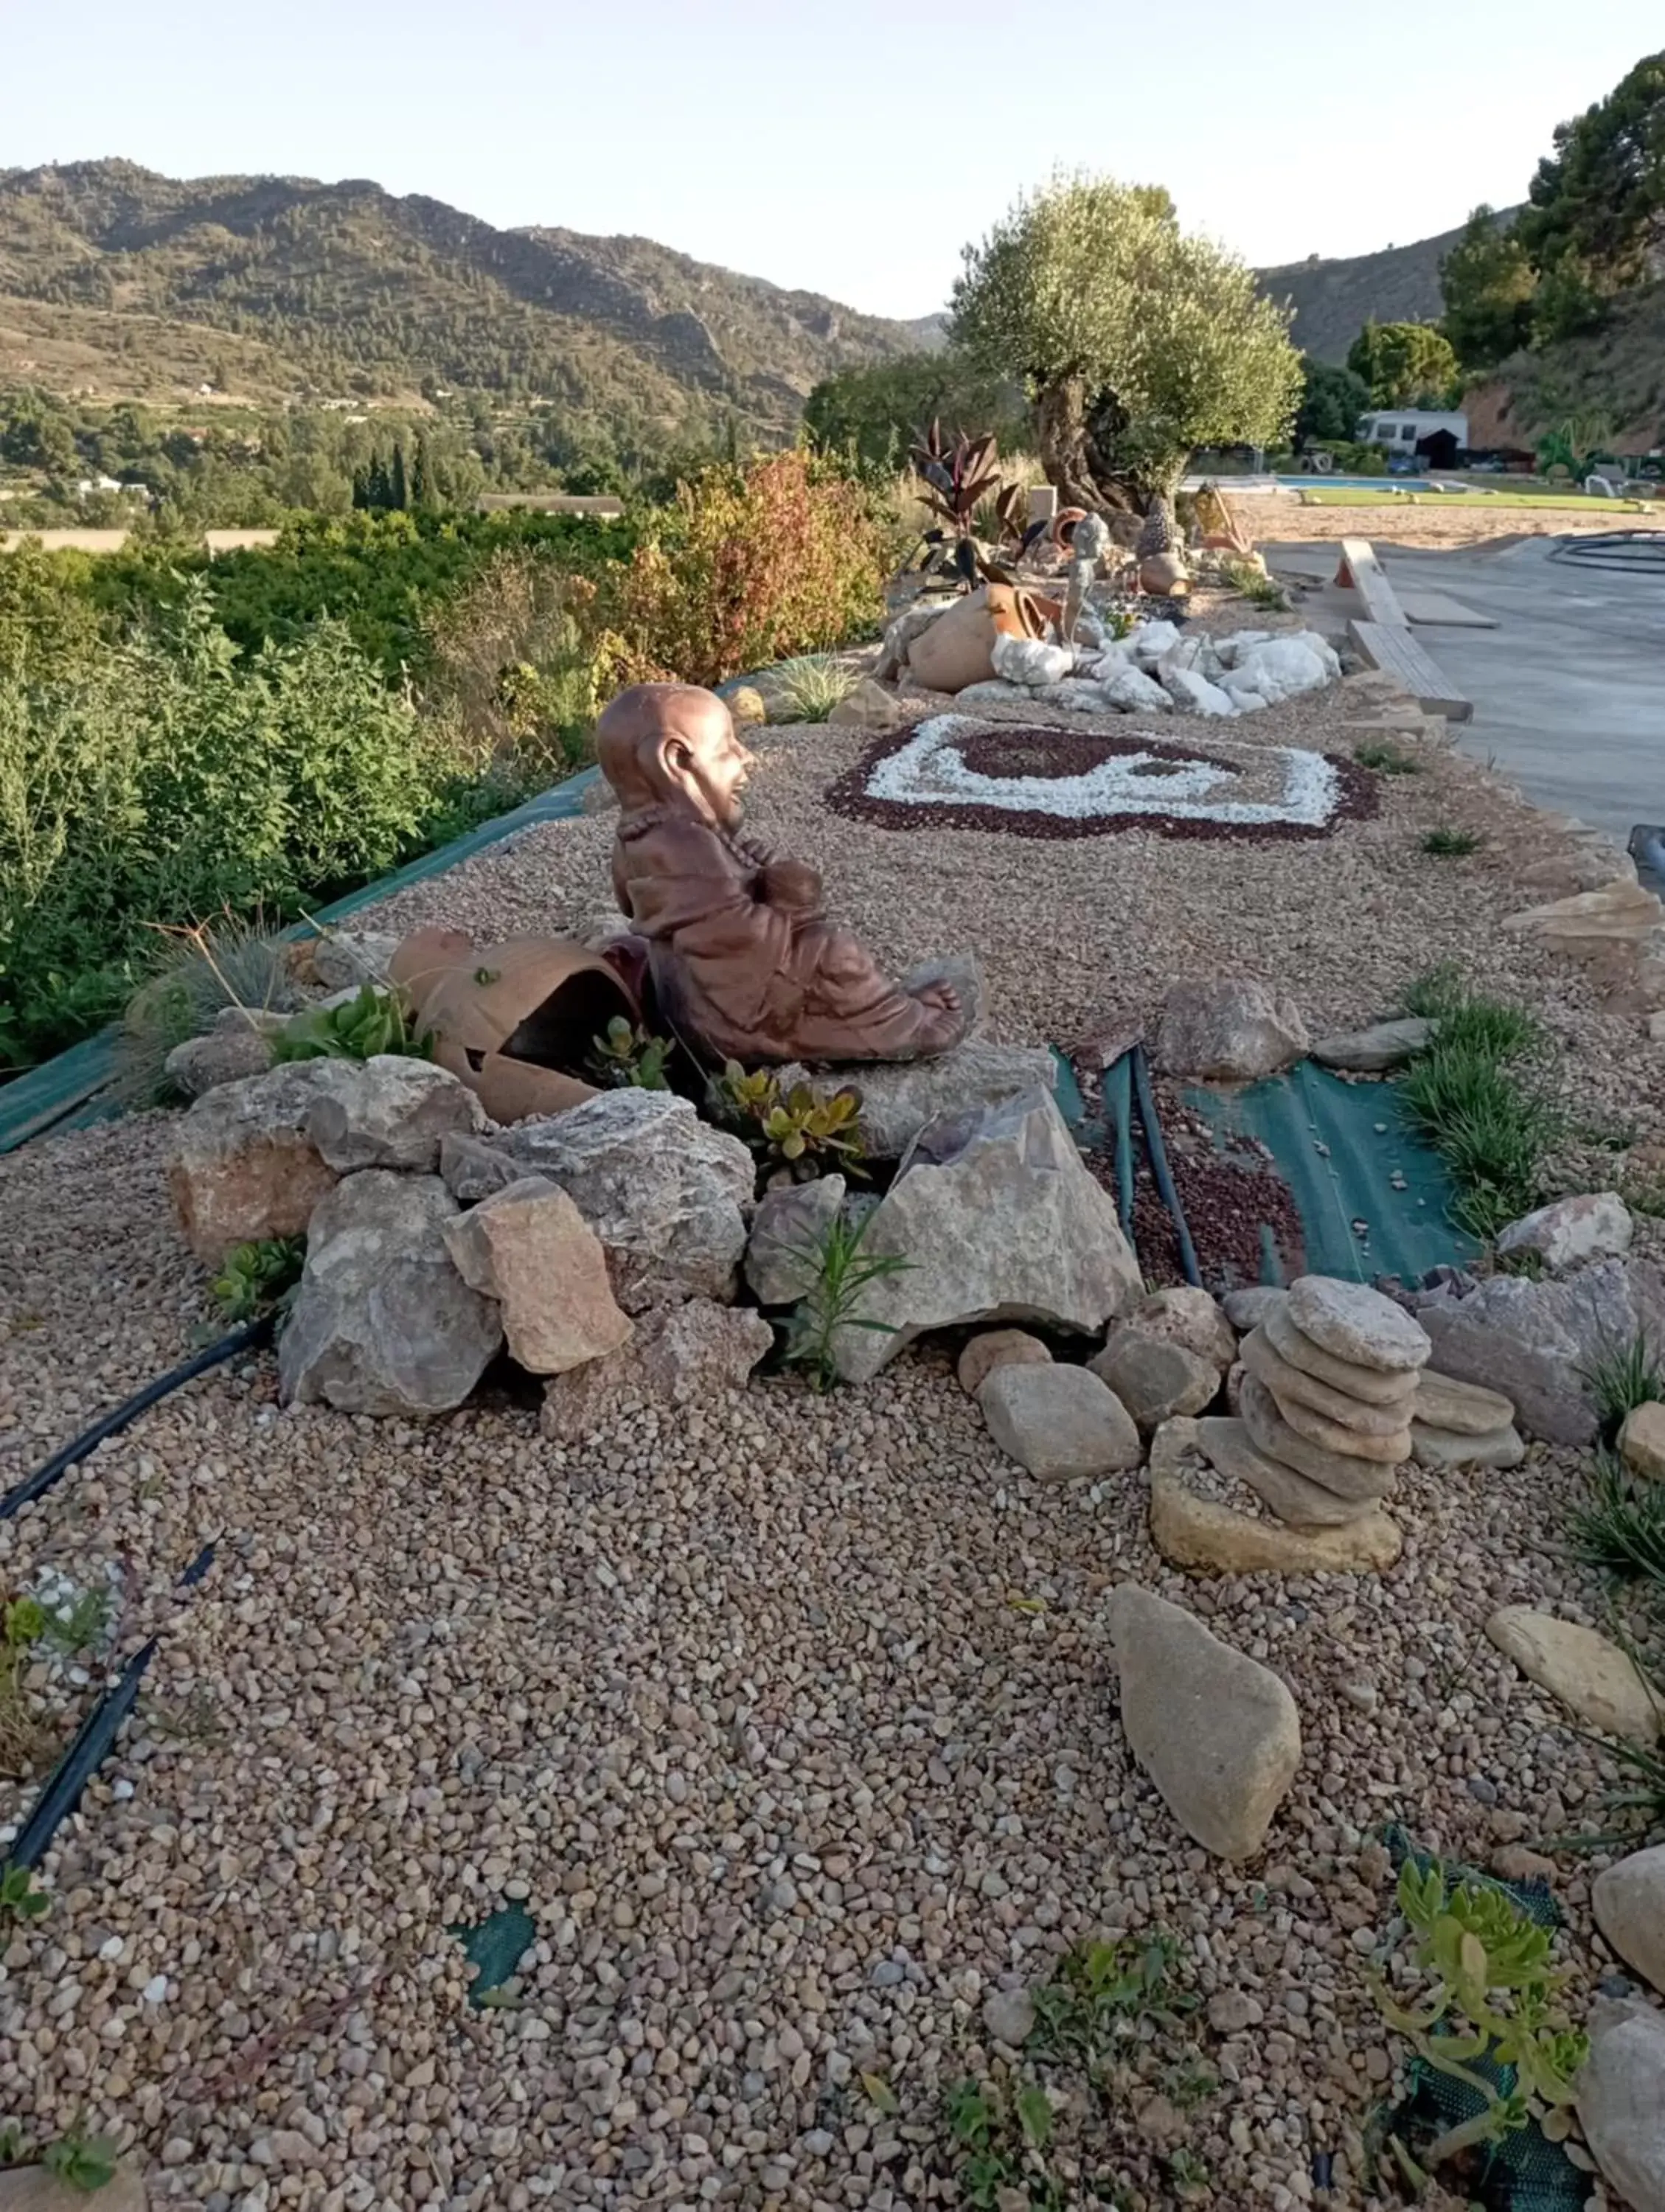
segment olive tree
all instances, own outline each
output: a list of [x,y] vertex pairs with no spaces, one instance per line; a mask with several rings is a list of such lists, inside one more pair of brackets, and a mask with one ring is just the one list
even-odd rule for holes
[[1285,436],[1303,387],[1299,358],[1288,337],[1288,312],[1258,295],[1251,270],[1209,240],[1183,233],[1166,191],[1081,176],[1063,178],[1018,202],[980,244],[967,246],[951,301],[951,337],[977,364],[1022,380],[1036,405],[1037,443],[1048,476],[1063,497],[1079,506],[1141,508],[1172,493],[1195,447],[1240,443],[1274,445]]

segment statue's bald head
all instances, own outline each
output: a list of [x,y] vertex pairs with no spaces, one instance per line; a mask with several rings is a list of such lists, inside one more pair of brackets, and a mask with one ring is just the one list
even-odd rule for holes
[[684,806],[720,827],[732,827],[739,813],[739,794],[753,757],[737,741],[728,708],[714,693],[697,687],[674,684],[647,684],[629,687],[611,702],[598,720],[594,738],[598,761],[624,813],[659,805]]

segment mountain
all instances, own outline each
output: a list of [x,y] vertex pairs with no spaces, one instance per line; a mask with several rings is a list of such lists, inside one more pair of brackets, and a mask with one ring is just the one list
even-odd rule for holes
[[75,382],[112,396],[207,380],[204,362],[221,365],[252,398],[293,395],[406,398],[441,385],[519,392],[554,401],[575,416],[674,431],[730,413],[757,430],[788,430],[812,384],[835,369],[916,350],[922,338],[912,327],[704,264],[642,239],[592,237],[555,228],[501,230],[434,198],[391,195],[375,183],[252,176],[173,180],[121,160],[0,171],[0,376]]
[[[1461,228],[1428,239],[1355,257],[1310,259],[1256,271],[1261,290],[1273,299],[1291,303],[1296,311],[1291,335],[1300,349],[1322,361],[1341,363],[1366,321],[1434,321],[1443,312],[1438,264],[1461,237]],[[1503,221],[1511,220],[1516,210],[1504,210]]]

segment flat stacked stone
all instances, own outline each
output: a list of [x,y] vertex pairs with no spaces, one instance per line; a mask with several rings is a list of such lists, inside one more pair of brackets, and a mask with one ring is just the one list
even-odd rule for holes
[[1469,1467],[1510,1468],[1525,1458],[1525,1445],[1515,1424],[1516,1409],[1511,1400],[1500,1393],[1424,1369],[1419,1376],[1412,1428],[1413,1455],[1419,1466],[1435,1470]]
[[1282,1298],[1267,1302],[1259,1321],[1239,1347],[1243,1367],[1238,1419],[1199,1424],[1201,1448],[1218,1472],[1248,1482],[1273,1514],[1292,1527],[1312,1528],[1340,1526],[1374,1512],[1393,1487],[1396,1468],[1413,1456],[1419,1375],[1432,1349],[1423,1329],[1407,1312],[1378,1292],[1335,1279],[1310,1276],[1300,1279]]

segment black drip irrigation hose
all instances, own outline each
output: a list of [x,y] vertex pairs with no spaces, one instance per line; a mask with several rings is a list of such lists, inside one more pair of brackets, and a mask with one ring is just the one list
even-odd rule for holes
[[118,1731],[135,1703],[143,1677],[158,1646],[153,1637],[125,1665],[117,1682],[92,1711],[53,1770],[15,1840],[8,1863],[12,1866],[33,1869],[39,1863],[63,1821],[72,1813],[89,1778],[112,1747]]
[[1202,1281],[1195,1249],[1170,1167],[1156,1109],[1148,1063],[1142,1042],[1132,1047],[1133,1086],[1157,1189],[1176,1226],[1182,1270],[1188,1284],[1200,1288]]
[[240,1328],[148,1385],[72,1440],[23,1480],[0,1497],[0,1521],[9,1518],[46,1492],[67,1471],[92,1453],[102,1442],[121,1431],[143,1412],[185,1383],[248,1350],[257,1348],[270,1340],[274,1324],[271,1315]]

